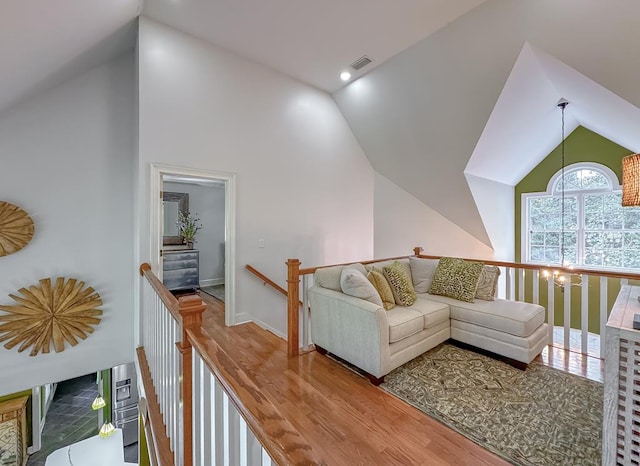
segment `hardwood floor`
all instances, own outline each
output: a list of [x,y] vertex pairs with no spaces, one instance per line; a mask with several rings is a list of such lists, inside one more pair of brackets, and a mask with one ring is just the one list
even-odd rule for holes
[[[231,327],[224,326],[224,304],[202,292],[201,297],[208,307],[204,315],[203,329],[253,380],[261,392],[296,429],[304,434],[305,439],[328,465],[508,465],[505,461],[404,402],[369,383],[369,381],[315,351],[311,351],[296,358],[287,358],[286,341],[252,323]],[[592,362],[579,360],[575,355],[550,346],[539,358],[545,364],[596,379],[601,368]]]

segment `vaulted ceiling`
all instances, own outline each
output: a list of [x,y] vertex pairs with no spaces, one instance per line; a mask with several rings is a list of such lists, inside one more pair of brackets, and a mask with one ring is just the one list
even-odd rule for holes
[[[523,91],[512,92],[509,103],[496,106],[509,81],[514,89],[525,89],[527,79],[553,103],[582,76],[600,87],[581,86],[582,109],[572,116],[583,125],[634,149],[633,124],[603,125],[603,121],[615,121],[618,114],[602,106],[602,95],[610,92],[631,115],[640,105],[640,57],[636,23],[640,13],[640,2],[629,0],[476,0],[325,0],[317,3],[310,0],[144,0],[119,0],[56,0],[55,5],[45,0],[4,0],[0,9],[0,112],[15,103],[133,47],[135,40],[135,19],[141,12],[159,21],[202,38],[317,87],[332,93],[375,170],[488,245],[492,244],[485,220],[468,180],[477,179],[508,187],[560,137],[550,134],[552,109],[542,108],[543,102],[517,98]],[[347,85],[338,80],[339,71],[364,54],[375,60]],[[534,51],[526,62],[533,72],[515,80],[515,65],[527,45]],[[491,116],[499,114],[498,123],[485,130]],[[541,60],[546,62],[541,68],[534,65]],[[611,116],[603,119],[602,108]]]

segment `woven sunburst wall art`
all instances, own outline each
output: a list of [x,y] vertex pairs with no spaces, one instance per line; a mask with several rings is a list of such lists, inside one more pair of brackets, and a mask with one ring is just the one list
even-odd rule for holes
[[7,341],[4,348],[11,349],[19,344],[18,353],[32,346],[30,356],[35,356],[39,353],[49,353],[51,344],[56,352],[64,352],[66,340],[71,346],[77,345],[80,339],[84,340],[101,321],[102,310],[98,309],[103,303],[99,295],[92,287],[85,287],[85,283],[76,279],[59,277],[53,286],[50,278],[41,279],[38,284],[17,291],[23,296],[9,295],[17,304],[10,306],[0,305],[0,310],[5,311],[6,315],[0,315],[0,342]]
[[19,207],[4,201],[0,201],[0,256],[5,256],[18,251],[25,247],[31,240],[34,234],[34,225],[33,221],[27,213]]

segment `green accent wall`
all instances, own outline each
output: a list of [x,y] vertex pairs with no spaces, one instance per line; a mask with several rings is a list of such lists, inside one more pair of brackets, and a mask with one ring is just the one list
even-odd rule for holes
[[[579,126],[565,140],[565,166],[580,162],[595,162],[608,167],[617,175],[620,183],[622,168],[622,158],[633,152],[583,127]],[[521,262],[521,243],[522,233],[521,228],[522,202],[521,197],[523,193],[538,192],[546,192],[550,178],[561,169],[561,146],[559,145],[546,157],[524,178],[515,187],[515,254],[516,262]],[[598,277],[589,277],[589,332],[599,334],[599,318],[600,286]],[[580,304],[580,287],[571,287],[571,323],[573,328],[580,328],[581,313]],[[555,314],[555,325],[564,325],[563,307],[564,293],[556,289],[554,302]],[[620,281],[616,279],[608,279],[608,310],[610,311],[620,288]],[[525,300],[531,302],[532,296],[532,275],[529,271],[525,276]],[[540,279],[540,303],[548,309],[548,302],[546,281]]]

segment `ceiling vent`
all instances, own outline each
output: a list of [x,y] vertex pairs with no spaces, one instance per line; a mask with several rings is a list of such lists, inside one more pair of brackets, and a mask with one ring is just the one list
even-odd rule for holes
[[365,55],[355,61],[351,64],[349,66],[352,70],[357,71],[361,70],[361,69],[370,64],[373,60],[368,57]]

